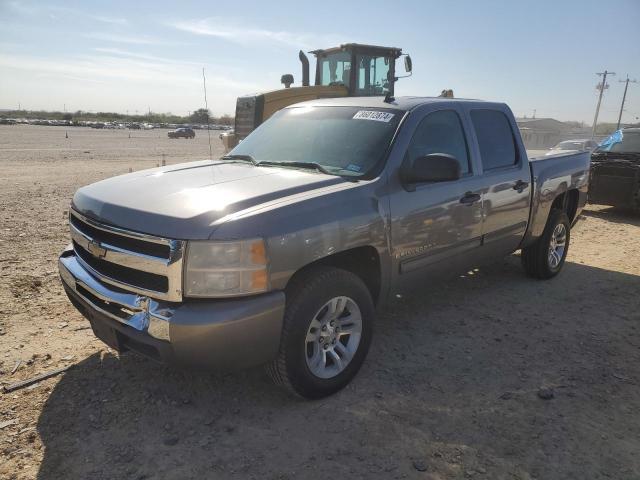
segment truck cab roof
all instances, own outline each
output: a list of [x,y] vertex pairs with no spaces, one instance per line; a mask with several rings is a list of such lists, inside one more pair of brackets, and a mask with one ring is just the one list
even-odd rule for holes
[[430,97],[405,96],[401,97],[395,97],[386,103],[385,97],[377,96],[368,96],[366,97],[346,97],[312,100],[298,103],[285,108],[292,108],[304,106],[342,106],[372,108],[391,108],[404,111],[409,111],[426,104],[436,103],[443,104],[450,104],[463,103],[467,105],[476,103],[478,107],[504,109],[507,104],[496,102],[488,102],[480,100],[456,98]]

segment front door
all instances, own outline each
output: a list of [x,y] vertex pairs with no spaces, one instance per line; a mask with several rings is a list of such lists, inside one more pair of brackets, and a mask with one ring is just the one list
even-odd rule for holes
[[438,277],[444,273],[456,272],[473,263],[472,256],[476,255],[481,244],[482,226],[482,196],[483,184],[472,159],[468,141],[459,110],[452,107],[436,110],[431,106],[425,114],[413,120],[416,126],[404,155],[404,162],[412,162],[417,158],[434,153],[442,153],[452,155],[459,160],[462,176],[458,181],[436,182],[413,185],[409,189],[398,180],[391,183],[390,205],[391,215],[392,265],[396,285],[401,291],[423,286],[424,279]]

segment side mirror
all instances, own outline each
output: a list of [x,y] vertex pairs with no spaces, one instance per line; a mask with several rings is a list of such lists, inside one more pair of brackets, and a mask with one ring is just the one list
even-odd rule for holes
[[412,60],[410,56],[408,55],[407,54],[404,58],[404,62],[405,70],[408,74],[409,73],[412,71]]
[[285,85],[285,88],[290,88],[290,85],[294,83],[294,78],[292,74],[285,74],[281,76],[281,83]]
[[411,185],[416,183],[453,181],[458,180],[461,176],[460,164],[454,156],[442,153],[436,153],[416,158],[412,165],[403,165],[401,172],[401,176],[403,183]]

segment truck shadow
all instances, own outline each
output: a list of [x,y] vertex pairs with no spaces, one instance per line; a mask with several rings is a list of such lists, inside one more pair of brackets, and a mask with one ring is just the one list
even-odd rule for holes
[[640,213],[633,211],[630,209],[624,209],[615,207],[611,207],[600,209],[588,209],[589,206],[582,211],[582,215],[601,219],[615,223],[622,223],[636,226],[640,226]]
[[[406,299],[398,299],[380,314],[368,360],[353,384],[334,396],[314,403],[293,398],[271,384],[260,369],[228,375],[195,374],[173,370],[133,355],[91,355],[63,376],[46,400],[37,427],[45,449],[39,479],[316,478],[341,475],[350,478],[424,478],[423,465],[434,478],[463,478],[467,472],[485,472],[488,478],[593,478],[606,471],[612,478],[635,478],[640,473],[640,417],[640,346],[637,303],[640,277],[572,263],[552,282],[538,282],[523,276],[516,255],[489,268],[477,270]],[[543,401],[537,394],[540,387],[550,387],[554,398]]]

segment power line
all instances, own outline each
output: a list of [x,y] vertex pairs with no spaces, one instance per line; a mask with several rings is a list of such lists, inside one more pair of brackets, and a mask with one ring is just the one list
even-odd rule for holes
[[627,74],[626,80],[619,80],[620,83],[625,83],[625,87],[621,105],[617,124],[616,130],[619,130],[621,121],[621,117],[623,112],[625,102],[629,83],[638,83],[638,81],[634,79],[635,80],[630,80],[628,75]]
[[592,133],[591,138],[595,136],[596,129],[598,116],[604,91],[608,86],[606,82],[607,75],[615,75],[615,72],[609,72],[606,70],[603,72],[596,73],[596,74],[603,77],[602,83],[597,83],[599,84],[595,87],[600,90],[592,129]]

